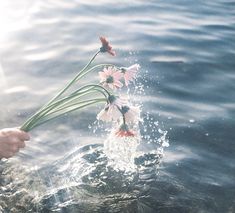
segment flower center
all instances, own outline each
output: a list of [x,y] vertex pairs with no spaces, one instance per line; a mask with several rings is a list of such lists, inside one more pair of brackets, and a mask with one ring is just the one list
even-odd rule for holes
[[106,83],[113,83],[114,81],[114,80],[113,76],[108,76],[106,80]]
[[126,70],[127,72],[126,68],[122,67],[121,69],[120,67],[121,73],[125,74]]
[[100,49],[100,52],[106,52],[106,49],[103,45]]
[[127,106],[122,106],[121,108],[121,112],[123,115],[127,113],[128,112],[130,108]]
[[120,130],[125,131],[129,131],[129,129],[127,125],[125,124],[123,124],[120,126]]
[[108,98],[109,103],[112,104],[116,99],[117,98],[113,95],[110,95]]

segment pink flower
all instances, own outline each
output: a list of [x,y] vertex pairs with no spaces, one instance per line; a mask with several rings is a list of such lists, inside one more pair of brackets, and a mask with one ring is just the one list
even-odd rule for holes
[[102,44],[102,47],[100,48],[100,52],[107,52],[113,56],[117,55],[116,54],[115,51],[112,50],[112,48],[109,43],[106,39],[105,37],[101,36],[100,35],[100,40]]
[[120,82],[120,80],[122,77],[122,73],[119,71],[118,71],[114,68],[110,66],[111,67],[105,68],[104,67],[103,72],[99,72],[100,80],[101,84],[102,82],[105,87],[108,87],[112,89],[120,88],[124,85]]
[[119,130],[115,132],[115,135],[118,137],[134,137],[135,135],[135,133],[129,130],[128,126],[126,124],[122,124],[119,129]]
[[137,71],[139,70],[140,66],[139,64],[135,64],[127,68],[123,67],[125,68],[121,68],[121,70],[124,76],[125,84],[127,87],[129,83],[129,82],[134,80],[136,77]]

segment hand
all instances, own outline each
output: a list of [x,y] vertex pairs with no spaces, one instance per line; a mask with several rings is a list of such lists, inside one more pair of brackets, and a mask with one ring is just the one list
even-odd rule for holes
[[12,157],[18,152],[20,148],[24,148],[25,146],[25,141],[30,139],[30,138],[29,134],[17,128],[6,128],[1,130],[0,131],[0,159],[3,158],[8,158]]

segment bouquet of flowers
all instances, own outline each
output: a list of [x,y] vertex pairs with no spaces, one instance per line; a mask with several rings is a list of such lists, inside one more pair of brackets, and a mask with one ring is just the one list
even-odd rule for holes
[[[45,123],[62,115],[94,105],[105,103],[104,108],[97,114],[97,119],[107,122],[114,122],[118,124],[118,128],[114,131],[117,137],[131,137],[135,136],[135,132],[129,128],[131,124],[137,124],[140,118],[140,106],[135,106],[130,104],[127,98],[124,98],[114,93],[123,86],[128,86],[130,82],[133,82],[140,67],[137,63],[129,67],[119,67],[112,64],[100,64],[92,66],[92,64],[98,54],[106,52],[115,57],[115,52],[105,37],[99,37],[102,45],[90,60],[64,88],[53,98],[26,121],[21,127],[21,129],[27,132]],[[99,69],[103,71],[99,71],[100,82],[97,84],[87,84],[76,88],[78,84],[77,82],[88,74]],[[94,98],[91,98],[93,93]],[[75,89],[71,90],[73,86]]]

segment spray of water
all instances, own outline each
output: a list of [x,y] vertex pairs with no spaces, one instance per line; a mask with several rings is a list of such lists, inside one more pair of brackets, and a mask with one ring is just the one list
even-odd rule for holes
[[113,129],[110,134],[106,140],[104,142],[104,152],[108,158],[109,160],[109,164],[107,164],[111,166],[116,170],[122,170],[127,172],[131,171],[135,171],[136,167],[135,162],[136,152],[140,141],[140,137],[138,133],[135,137],[116,137]]
[[[151,113],[147,111],[145,106],[143,97],[148,96],[147,92],[149,87],[148,82],[149,75],[147,70],[142,67],[142,68],[137,77],[137,80],[132,87],[128,88],[127,92],[130,99],[134,101],[134,103],[140,106],[142,110],[141,117],[142,117],[139,123],[135,128],[138,133],[137,137],[129,139],[127,138],[116,138],[114,134],[112,134],[112,130],[107,139],[104,143],[104,151],[110,160],[113,167],[128,171],[133,171],[139,169],[140,165],[145,165],[159,166],[159,159],[163,157],[164,152],[164,148],[170,146],[167,137],[167,131],[163,130],[162,126]],[[138,63],[135,52],[131,52],[125,60],[131,64],[134,63]]]

